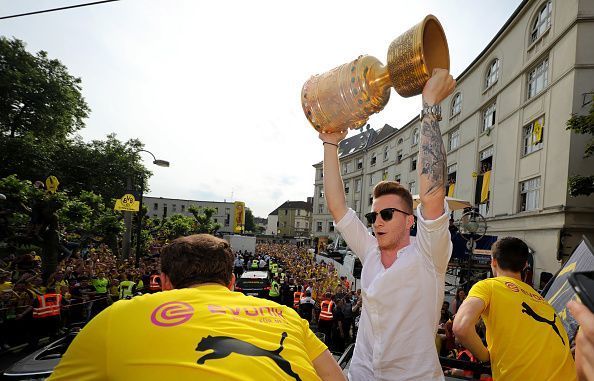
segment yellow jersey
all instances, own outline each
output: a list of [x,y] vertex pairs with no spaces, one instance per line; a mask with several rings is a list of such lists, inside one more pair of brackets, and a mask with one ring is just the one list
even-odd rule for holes
[[243,295],[220,285],[209,284],[196,287],[161,292],[118,301],[95,317],[75,338],[49,380],[282,380],[319,380],[312,362],[328,348],[310,331],[308,322],[300,318],[293,309],[271,301]]
[[493,379],[497,381],[506,380],[530,381],[555,380],[576,381],[576,371],[567,336],[562,323],[556,314],[554,308],[531,287],[525,283],[514,278],[502,276],[483,280],[475,284],[471,289],[468,296],[480,299],[486,304],[482,316],[486,326],[486,336],[491,363]]

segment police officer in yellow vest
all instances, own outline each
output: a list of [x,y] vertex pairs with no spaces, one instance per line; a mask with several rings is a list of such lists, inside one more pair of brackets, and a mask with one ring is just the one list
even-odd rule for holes
[[257,270],[259,265],[259,263],[258,259],[253,259],[251,265],[251,269],[253,270]]
[[275,276],[272,281],[271,283],[271,287],[269,293],[269,299],[275,302],[279,303],[280,301],[280,286],[278,282],[277,281],[277,277]]
[[127,275],[122,275],[122,280],[119,285],[118,287],[119,295],[119,299],[131,299],[134,295],[134,294],[136,287],[136,283],[128,279]]

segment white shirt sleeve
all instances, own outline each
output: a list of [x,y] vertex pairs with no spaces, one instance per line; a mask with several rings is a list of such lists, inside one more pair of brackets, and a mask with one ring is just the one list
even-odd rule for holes
[[417,208],[417,235],[415,241],[419,252],[429,263],[433,265],[436,271],[442,275],[446,272],[448,263],[452,253],[452,245],[449,228],[449,209],[446,201],[444,199],[444,214],[433,220],[424,220],[422,213],[422,203]]
[[359,219],[354,211],[350,207],[344,217],[337,223],[335,221],[335,226],[342,236],[351,250],[357,255],[363,264],[364,262],[370,247],[377,247],[377,239],[369,233],[366,226]]

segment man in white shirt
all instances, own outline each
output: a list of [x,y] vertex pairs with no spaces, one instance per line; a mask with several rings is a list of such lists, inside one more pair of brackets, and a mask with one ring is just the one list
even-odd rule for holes
[[449,211],[445,202],[446,155],[439,126],[440,110],[438,104],[454,90],[455,82],[446,69],[435,69],[423,92],[423,106],[419,147],[418,166],[421,205],[417,209],[418,226],[416,239],[410,237],[410,229],[413,223],[412,197],[409,191],[394,181],[381,181],[374,189],[373,211],[366,216],[376,236],[369,235],[366,227],[346,204],[344,188],[339,168],[338,149],[340,141],[346,137],[347,131],[319,135],[324,144],[324,188],[328,205],[338,230],[363,264],[361,285],[364,302],[355,349],[349,371],[349,380],[444,380],[435,345],[435,336],[444,294],[444,279],[452,248],[449,231]]

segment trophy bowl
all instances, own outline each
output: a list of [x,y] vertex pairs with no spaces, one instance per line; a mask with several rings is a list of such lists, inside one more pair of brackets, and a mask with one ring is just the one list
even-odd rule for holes
[[385,66],[373,56],[360,56],[355,60],[337,67],[323,74],[312,76],[303,86],[301,96],[303,110],[311,125],[319,132],[328,133],[358,128],[366,124],[369,116],[382,110],[389,100],[391,88],[394,87],[397,93],[405,98],[420,94],[435,68],[449,69],[449,52],[446,37],[441,25],[436,17],[428,15],[419,23],[391,42],[389,47]]

